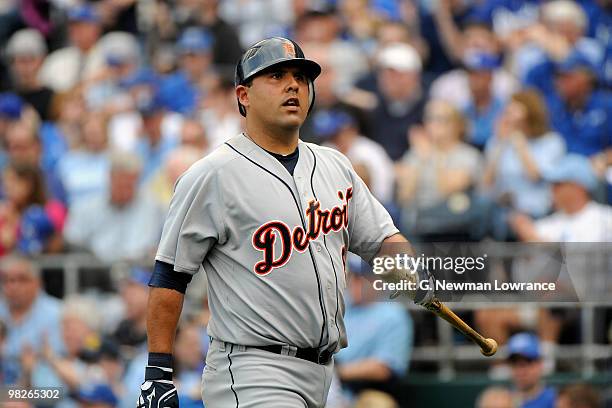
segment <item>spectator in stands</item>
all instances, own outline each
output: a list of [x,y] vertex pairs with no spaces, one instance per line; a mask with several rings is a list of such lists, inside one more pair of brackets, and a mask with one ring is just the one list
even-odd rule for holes
[[48,120],[50,115],[50,110],[51,104],[54,94],[52,90],[42,84],[39,79],[39,73],[47,52],[47,48],[43,36],[37,31],[33,29],[22,29],[13,34],[7,45],[6,52],[7,56],[10,60],[10,70],[13,88],[23,99],[35,109],[42,120]]
[[553,388],[545,386],[542,382],[543,364],[541,358],[540,346],[538,337],[533,334],[527,332],[523,332],[514,335],[510,338],[507,345],[508,355],[508,360],[511,366],[512,371],[513,391],[514,398],[519,402],[521,408],[555,408],[556,393]]
[[101,376],[117,396],[121,396],[127,394],[123,382],[123,378],[125,370],[125,364],[126,360],[131,360],[133,356],[129,354],[122,354],[119,345],[109,338],[104,338],[101,342],[99,346],[94,352],[92,356],[92,362],[100,368]]
[[523,214],[516,214],[511,219],[511,225],[521,241],[532,242],[610,242],[612,238],[612,207],[597,203],[592,200],[592,193],[597,185],[597,180],[588,160],[582,156],[576,155],[568,155],[559,162],[557,166],[548,170],[544,175],[545,179],[553,185],[553,202],[556,212],[551,215],[536,221]]
[[591,386],[586,384],[573,384],[562,388],[559,392],[555,408],[600,408],[602,407],[599,395],[595,389]]
[[135,150],[143,164],[141,179],[142,183],[148,181],[162,166],[164,161],[168,156],[180,143],[179,134],[165,126],[165,122],[168,116],[173,114],[168,114],[161,101],[156,95],[152,98],[146,101],[139,108],[139,112],[142,119],[142,125],[139,137],[135,146]]
[[191,147],[198,151],[203,158],[209,147],[208,140],[204,127],[200,121],[186,119],[182,122],[180,138],[180,143],[182,146]]
[[146,186],[149,190],[153,198],[161,207],[165,209],[169,208],[170,203],[174,189],[174,186],[179,177],[192,165],[203,157],[201,151],[191,146],[180,146],[171,152],[165,160],[163,165],[156,174],[152,176],[150,181]]
[[341,110],[318,110],[313,118],[314,132],[320,140],[328,139],[327,145],[338,150],[345,155],[354,163],[361,163],[366,166],[371,181],[370,188],[374,196],[385,205],[393,200],[394,186],[394,173],[393,164],[383,148],[377,143],[359,134],[356,120],[349,112]]
[[180,55],[179,64],[180,69],[163,80],[160,86],[160,99],[165,107],[172,111],[187,114],[194,114],[199,108],[207,94],[216,84],[217,78],[212,71],[212,55],[213,39],[209,33],[198,27],[189,27],[182,33],[177,43],[177,49]]
[[300,138],[305,141],[319,144],[325,141],[318,138],[314,132],[313,125],[314,118],[319,110],[341,109],[351,112],[358,120],[360,130],[366,134],[368,126],[366,119],[365,111],[374,108],[377,102],[376,96],[370,92],[355,88],[352,83],[343,82],[332,56],[332,48],[328,45],[323,45],[315,43],[308,43],[303,46],[304,53],[318,63],[322,68],[321,74],[317,77],[316,96],[313,107],[304,124],[300,129]]
[[399,20],[389,20],[380,25],[376,28],[375,35],[376,43],[379,48],[394,43],[407,43],[417,50],[423,61],[426,61],[429,54],[429,46],[420,36],[415,26],[408,25]]
[[240,58],[242,50],[239,40],[237,31],[235,27],[229,24],[220,16],[219,12],[220,0],[205,0],[201,11],[201,24],[212,34],[214,38],[213,59],[215,64],[222,67],[231,67],[233,71],[234,63]]
[[188,322],[181,325],[177,333],[174,356],[175,358],[175,371],[176,383],[179,394],[180,406],[190,406],[196,404],[201,405],[201,385],[202,373],[205,363],[205,357],[208,349],[203,347],[208,345],[207,338],[204,334],[202,327],[192,322]]
[[0,255],[16,250],[26,254],[36,255],[45,252],[58,252],[62,247],[61,234],[66,216],[66,210],[61,202],[46,197],[43,177],[38,167],[26,162],[11,162],[4,168],[2,180],[6,198],[0,202]]
[[5,150],[6,146],[6,132],[12,125],[21,119],[23,108],[23,100],[16,94],[9,92],[0,93],[0,143],[3,147],[0,151],[0,167],[3,167],[8,162],[7,154]]
[[92,354],[99,347],[101,340],[99,330],[100,318],[97,304],[94,300],[83,295],[72,295],[64,300],[61,313],[61,327],[63,343],[66,349],[58,353],[46,344],[43,347],[39,356],[35,356],[28,368],[29,379],[27,383],[34,387],[64,387],[65,397],[57,406],[63,408],[69,408],[74,401],[73,397],[81,388],[92,383],[107,381],[104,377],[104,371],[90,359]]
[[123,319],[119,324],[113,335],[114,340],[121,346],[126,357],[131,357],[139,349],[144,346],[147,338],[146,333],[146,309],[148,297],[148,283],[150,279],[151,273],[143,268],[133,267],[128,278],[121,283],[120,290],[120,294],[125,310]]
[[40,167],[44,178],[44,186],[46,195],[65,203],[65,192],[57,174],[55,163],[57,159],[52,157],[49,150],[45,151],[45,147],[38,131],[38,122],[25,119],[20,119],[9,126],[6,132],[4,141],[8,160],[20,163],[27,163],[33,166]]
[[356,44],[343,38],[342,33],[342,23],[339,14],[329,8],[317,10],[307,10],[296,18],[294,26],[295,32],[292,36],[298,44],[315,44],[329,49],[329,63],[333,65],[337,73],[337,80],[345,87],[351,86],[361,77],[367,74],[368,68],[366,57]]
[[71,8],[68,13],[68,35],[70,45],[55,51],[48,55],[41,70],[41,81],[56,91],[66,91],[73,88],[81,81],[90,77],[104,66],[104,59],[102,51],[96,46],[102,29],[99,15],[92,4],[83,4]]
[[352,408],[399,408],[399,406],[395,399],[388,394],[380,391],[371,390],[367,390],[360,393],[357,398]]
[[[243,128],[243,118],[236,108],[236,98],[233,75],[231,78],[226,75],[221,77],[219,83],[209,92],[203,105],[200,117],[201,121],[204,126],[206,139],[210,149],[216,148],[235,135],[239,134]],[[317,96],[319,91],[317,87]]]
[[108,154],[108,140],[107,119],[102,112],[89,112],[81,119],[79,136],[83,139],[79,145],[65,154],[60,160],[57,167],[59,178],[65,190],[68,204],[71,207],[78,205],[94,195],[107,192],[109,182],[108,178],[110,166]]
[[460,108],[463,112],[467,120],[466,141],[482,150],[487,142],[494,132],[494,125],[501,113],[503,109],[505,101],[497,95],[494,95],[492,87],[493,76],[498,67],[497,57],[491,54],[479,53],[475,53],[464,56],[464,64],[468,79],[471,100],[464,106]]
[[522,29],[535,23],[538,19],[541,3],[537,0],[529,0],[517,2],[510,0],[501,0],[499,1],[491,1],[479,2],[471,12],[468,18],[475,21],[491,26],[495,33],[500,39],[504,43],[511,41],[512,37],[518,35]]
[[213,59],[215,65],[234,69],[235,64],[240,58],[242,51],[236,28],[225,21],[219,14],[220,0],[204,0],[199,2],[181,1],[171,5],[163,3],[157,3],[156,11],[158,15],[156,22],[162,38],[166,40],[174,37],[178,31],[180,32],[191,26],[199,26],[208,30],[214,38]]
[[130,153],[116,152],[111,155],[110,180],[110,190],[108,194],[102,194],[88,200],[77,207],[71,208],[64,236],[68,243],[92,251],[101,261],[114,262],[120,260],[137,260],[151,255],[155,248],[160,235],[163,219],[163,214],[154,201],[138,188],[138,182],[141,176],[142,164],[138,157]]
[[552,204],[549,185],[544,178],[544,173],[555,167],[566,152],[562,137],[549,130],[547,115],[542,99],[536,91],[528,90],[513,95],[497,124],[495,136],[487,143],[485,155],[486,163],[483,179],[483,187],[489,191],[497,205],[494,222],[494,237],[499,240],[506,240],[512,236],[508,230],[508,212],[514,210],[524,212],[533,217],[541,217],[547,214]]
[[609,94],[597,88],[597,73],[600,69],[591,62],[583,52],[575,50],[557,64],[549,64],[534,68],[530,75],[529,84],[543,91],[550,115],[552,127],[562,135],[565,140],[569,152],[581,154],[594,159],[602,155],[607,166],[612,162],[612,119],[609,115],[612,110],[612,99]]
[[[247,48],[256,42],[264,38],[274,35],[288,35],[289,30],[292,30],[294,25],[294,2],[289,2],[282,0],[271,0],[266,3],[266,6],[262,7],[262,3],[258,0],[224,0],[218,2],[219,6],[219,15],[226,21],[233,25],[238,31],[240,42],[243,48]],[[295,2],[298,7],[303,2]]]
[[[553,0],[541,6],[541,22],[525,29],[521,34],[513,38],[512,45],[515,49],[519,47],[514,56],[515,64],[518,69],[518,77],[532,85],[544,87],[549,89],[553,88],[552,78],[547,78],[546,74],[556,63],[560,63],[572,53],[580,53],[587,59],[592,66],[600,67],[605,65],[605,45],[593,38],[585,37],[588,27],[588,19],[581,4],[568,0]],[[604,82],[603,71],[598,71],[596,76]],[[536,84],[533,80],[542,80],[541,84]]]
[[5,256],[0,259],[0,281],[2,285],[2,296],[0,300],[0,319],[6,327],[6,336],[2,352],[2,374],[4,384],[17,384],[21,373],[20,361],[23,351],[28,348],[35,352],[39,352],[43,346],[42,339],[46,338],[49,346],[58,353],[63,347],[60,332],[61,306],[60,301],[47,295],[42,288],[41,272],[33,262],[24,256],[14,254]]
[[133,107],[132,100],[122,86],[123,82],[138,74],[142,64],[142,59],[140,47],[138,40],[134,35],[124,32],[111,32],[104,35],[99,41],[99,48],[104,58],[104,66],[90,78],[82,84],[84,88],[84,95],[89,109],[103,110],[110,115],[123,112]]
[[182,120],[182,116],[176,113],[163,113],[162,104],[159,99],[157,90],[159,86],[160,76],[146,67],[132,71],[124,77],[117,77],[115,92],[124,100],[116,105],[117,110],[113,112],[112,107],[109,111],[108,106],[104,109],[107,113],[109,120],[107,128],[109,135],[109,145],[111,149],[135,151],[142,133],[146,132],[144,127],[150,127],[155,121],[144,122],[144,116],[150,113],[159,112],[161,120],[153,128],[162,133],[172,133],[174,138],[179,131]]
[[421,122],[425,100],[425,95],[421,83],[421,60],[415,49],[407,44],[391,44],[380,51],[377,57],[376,85],[374,90],[377,98],[376,106],[370,111],[371,121],[371,132],[370,137],[384,147],[390,158],[395,161],[401,158],[408,148],[407,129]]
[[[337,372],[343,386],[355,393],[364,388],[362,387],[384,389],[406,374],[412,349],[413,325],[411,317],[403,307],[396,303],[384,302],[376,302],[377,294],[369,281],[358,273],[351,273],[350,278],[345,317],[346,330],[351,340],[351,346],[340,351],[336,356]],[[354,262],[349,259],[349,270],[361,272],[359,261]]]
[[475,408],[515,408],[516,406],[514,402],[513,397],[511,393],[508,389],[501,387],[495,386],[487,388],[482,392],[479,395],[476,401]]
[[[610,242],[612,238],[612,208],[592,201],[590,193],[598,183],[587,158],[579,155],[568,155],[560,160],[558,164],[542,175],[545,181],[552,183],[553,201],[556,212],[551,215],[535,221],[525,214],[516,213],[509,216],[510,224],[519,240],[526,242]],[[525,316],[532,315],[532,324],[538,322],[535,326],[542,341],[545,369],[553,367],[555,362],[550,358],[565,323],[567,313],[552,312],[547,309],[532,307],[521,307],[522,311],[504,309],[501,313],[498,309],[481,310],[476,313],[477,326],[486,334],[502,341],[513,328],[525,323]],[[573,282],[567,274],[559,275],[557,270],[555,278],[558,294],[583,299],[590,293],[594,297],[598,291],[604,290],[606,277],[599,273],[593,273],[592,269],[599,270],[605,262],[596,252],[590,252],[588,258],[588,262],[585,267],[586,259],[574,255],[572,261],[571,275]],[[545,269],[530,268],[528,264],[522,264],[522,268],[513,269],[513,280],[520,282],[530,282],[537,281],[539,277],[536,273],[544,273],[544,280],[551,280]],[[584,268],[588,268],[589,278],[583,278],[586,272]],[[537,258],[531,257],[532,261],[537,262]],[[529,261],[523,258],[522,262]]]
[[415,13],[416,21],[407,20],[408,26],[417,26],[429,48],[430,57],[425,68],[426,72],[435,77],[454,68],[458,62],[462,61],[464,47],[462,43],[464,39],[461,30],[474,23],[469,18],[470,12],[476,5],[471,2],[444,1],[435,3],[429,2],[415,2],[419,13]]
[[87,109],[82,93],[78,88],[74,90],[56,94],[53,99],[50,116],[49,120],[40,124],[39,134],[43,148],[43,160],[45,168],[54,168],[62,156],[70,149],[80,145],[81,141],[81,132],[80,125]]
[[[472,103],[478,103],[483,98],[486,87],[486,76],[482,71],[490,71],[490,96],[504,102],[515,92],[519,90],[519,84],[510,72],[505,69],[502,64],[503,54],[497,37],[488,25],[472,21],[461,32],[454,28],[451,33],[445,34],[448,38],[445,42],[452,41],[452,47],[457,47],[455,59],[464,66],[443,74],[436,78],[431,85],[430,98],[450,101],[462,111]],[[479,75],[472,75],[475,70],[479,71]],[[473,89],[475,84],[479,89]],[[442,32],[447,29],[443,27]]]
[[464,120],[460,112],[448,102],[433,100],[425,108],[424,127],[414,127],[410,133],[411,150],[404,156],[398,171],[398,203],[402,209],[403,227],[406,233],[421,237],[444,236],[467,232],[472,239],[480,239],[486,232],[487,205],[470,192],[477,183],[482,167],[482,159],[479,151],[462,141],[465,130]]

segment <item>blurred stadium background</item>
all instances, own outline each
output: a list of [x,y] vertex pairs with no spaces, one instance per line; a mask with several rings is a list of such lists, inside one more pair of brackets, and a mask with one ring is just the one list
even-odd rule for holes
[[[416,242],[499,243],[490,271],[510,278],[520,257],[507,242],[583,242],[584,258],[604,254],[604,261],[586,275],[599,295],[578,303],[491,303],[466,300],[451,305],[472,325],[503,344],[497,356],[487,360],[446,323],[409,304],[375,302],[360,285],[367,286],[357,274],[349,289],[353,297],[347,313],[351,346],[337,357],[338,375],[330,395],[328,407],[612,407],[612,271],[610,246],[594,244],[612,241],[612,44],[612,3],[608,0],[185,0],[5,0],[0,2],[0,256],[2,292],[0,299],[0,381],[4,386],[63,386],[68,396],[55,407],[133,407],[142,381],[146,352],[145,316],[148,276],[174,182],[191,164],[243,129],[233,89],[234,65],[246,46],[272,35],[293,37],[324,69],[316,84],[316,104],[301,133],[303,140],[332,146],[347,155],[377,198],[388,208],[402,232]],[[198,389],[208,343],[205,278],[201,272],[189,289],[176,346],[177,381],[183,407],[201,406]]]

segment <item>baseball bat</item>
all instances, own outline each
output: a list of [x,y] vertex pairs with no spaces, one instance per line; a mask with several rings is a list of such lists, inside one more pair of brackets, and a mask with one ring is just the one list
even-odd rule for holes
[[486,356],[491,356],[496,353],[498,346],[496,341],[491,338],[485,338],[466,323],[460,318],[449,308],[437,299],[435,298],[425,307],[429,310],[441,318],[447,321],[464,335],[478,345],[482,354]]

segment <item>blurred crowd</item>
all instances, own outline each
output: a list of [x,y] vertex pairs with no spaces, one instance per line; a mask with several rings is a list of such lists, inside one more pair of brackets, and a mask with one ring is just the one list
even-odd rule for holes
[[[607,0],[169,0],[9,0],[0,3],[0,256],[4,256],[0,318],[3,323],[2,381],[6,383],[65,384],[73,394],[66,407],[96,396],[111,405],[131,406],[142,375],[145,336],[146,272],[135,267],[116,288],[118,295],[103,308],[85,295],[60,301],[44,293],[41,273],[31,259],[41,254],[90,252],[104,263],[151,264],[175,181],[190,165],[242,130],[244,123],[238,111],[234,89],[234,67],[243,50],[262,38],[277,35],[293,38],[324,69],[316,82],[316,103],[300,134],[303,140],[331,146],[346,154],[375,196],[386,206],[402,232],[413,241],[604,242],[612,241],[612,4]],[[185,343],[185,355],[176,355],[183,397],[198,405],[197,389],[207,343],[201,304],[180,329],[177,341]],[[362,371],[386,379],[406,373],[410,350],[393,356],[403,362],[353,368],[348,362],[359,353],[358,346],[337,360],[348,359],[338,379],[347,382]],[[498,310],[475,317],[479,327],[507,339],[518,326],[518,313]],[[412,339],[412,321],[396,315],[397,338]],[[545,335],[557,320],[545,316]]]

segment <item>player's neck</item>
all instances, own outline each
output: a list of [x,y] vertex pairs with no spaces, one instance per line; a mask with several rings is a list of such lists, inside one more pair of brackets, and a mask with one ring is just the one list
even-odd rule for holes
[[271,131],[267,129],[263,129],[257,126],[247,125],[247,129],[245,135],[262,148],[270,152],[283,155],[287,155],[292,153],[296,150],[298,143],[299,133],[298,129],[284,131],[284,129]]

